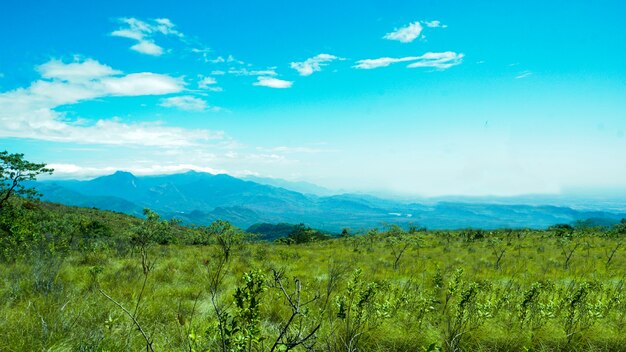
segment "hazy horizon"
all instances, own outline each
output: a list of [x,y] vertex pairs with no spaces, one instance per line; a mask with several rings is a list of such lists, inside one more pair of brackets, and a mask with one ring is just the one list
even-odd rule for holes
[[0,36],[0,150],[24,153],[28,160],[45,162],[56,170],[54,178],[90,178],[124,170],[140,175],[177,173],[188,170],[304,181],[334,190],[380,194],[431,197],[453,196],[494,197],[564,194],[573,190],[602,190],[608,196],[626,190],[626,164],[621,161],[626,152],[626,67],[622,61],[626,50],[626,5],[615,1],[585,2],[581,1],[505,3],[457,2],[449,1],[405,2],[390,4],[358,1],[305,3],[281,1],[259,3],[145,2],[24,1],[7,4],[0,16],[0,29],[8,35]]
[[366,190],[345,188],[341,189],[335,189],[303,180],[292,180],[254,175],[233,175],[226,173],[215,173],[199,170],[187,169],[189,170],[180,170],[164,173],[136,173],[126,170],[111,170],[107,173],[95,175],[84,175],[77,177],[73,174],[60,174],[44,175],[40,176],[40,181],[90,181],[102,177],[112,176],[118,173],[128,173],[136,177],[165,177],[173,175],[179,175],[191,172],[204,173],[215,175],[225,175],[248,181],[275,186],[298,192],[324,196],[347,194],[359,194],[401,201],[416,202],[463,201],[474,202],[501,202],[515,204],[554,205],[573,205],[572,201],[579,202],[581,206],[588,202],[591,208],[596,208],[599,203],[619,205],[619,210],[626,210],[626,205],[621,205],[626,199],[626,188],[567,188],[555,193],[530,193],[506,195],[495,195],[491,194],[473,195],[451,194],[431,196],[413,193],[396,193],[383,189],[374,189]]

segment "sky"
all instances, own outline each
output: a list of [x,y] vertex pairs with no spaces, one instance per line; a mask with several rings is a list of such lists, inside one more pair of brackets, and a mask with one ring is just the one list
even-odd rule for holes
[[23,153],[28,160],[47,163],[56,170],[53,177],[86,179],[124,169],[138,175],[175,173],[190,170],[306,181],[334,189],[420,196],[554,194],[573,188],[626,189],[626,20],[626,4],[621,1],[363,1],[94,1],[6,0],[0,18],[0,150]]

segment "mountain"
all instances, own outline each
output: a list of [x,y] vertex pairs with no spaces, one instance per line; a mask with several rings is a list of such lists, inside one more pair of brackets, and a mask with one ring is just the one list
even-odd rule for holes
[[283,188],[289,190],[305,194],[309,194],[319,196],[328,196],[333,195],[338,193],[331,190],[317,185],[312,183],[300,181],[290,181],[282,179],[273,178],[269,178],[254,176],[251,175],[243,177],[243,179],[261,184],[266,185]]
[[580,220],[593,219],[597,223],[614,223],[626,216],[623,212],[613,212],[598,210],[577,210],[567,207],[555,206],[478,203],[442,201],[427,204],[390,200],[362,194],[346,194],[323,196],[298,192],[279,187],[221,174],[216,175],[191,171],[181,174],[138,177],[127,172],[118,172],[86,181],[68,180],[40,181],[32,184],[44,195],[43,200],[65,204],[111,210],[139,216],[143,208],[150,208],[169,218],[176,217],[187,223],[203,225],[219,219],[227,220],[240,227],[246,228],[256,223],[303,223],[322,230],[338,232],[345,227],[355,230],[382,226],[386,224],[419,225],[432,229],[483,228],[523,227],[542,228],[558,223],[572,223]]
[[41,182],[35,186],[41,194],[45,195],[41,199],[47,200],[66,205],[89,208],[93,207],[103,210],[115,211],[136,216],[141,216],[143,208],[134,203],[123,198],[112,196],[101,196],[84,194],[67,187],[60,186],[56,183]]

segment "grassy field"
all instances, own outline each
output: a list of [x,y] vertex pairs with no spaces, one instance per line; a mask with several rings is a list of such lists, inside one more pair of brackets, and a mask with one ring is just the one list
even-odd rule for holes
[[544,231],[523,230],[430,232],[419,228],[408,232],[393,226],[326,240],[311,236],[310,240],[267,242],[250,239],[246,234],[222,222],[206,228],[188,228],[162,221],[154,213],[142,220],[118,214],[39,203],[20,203],[2,215],[3,255],[0,270],[0,350],[5,351],[401,351],[626,351],[626,298],[624,288],[626,261],[622,244],[626,227],[624,223],[609,229],[557,227]]

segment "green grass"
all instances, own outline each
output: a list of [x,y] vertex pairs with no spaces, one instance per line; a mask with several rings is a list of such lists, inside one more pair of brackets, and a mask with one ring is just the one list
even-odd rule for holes
[[[396,228],[369,234],[294,245],[236,240],[226,261],[220,244],[198,245],[183,244],[185,236],[198,236],[198,229],[176,228],[178,244],[145,246],[149,261],[155,264],[146,276],[142,268],[140,247],[130,245],[128,234],[136,232],[143,222],[122,215],[70,208],[50,209],[48,204],[39,206],[51,214],[30,219],[59,219],[63,213],[104,223],[111,232],[104,240],[63,247],[55,241],[57,250],[29,249],[28,254],[5,260],[0,267],[0,351],[146,351],[146,337],[154,351],[221,351],[226,343],[220,332],[227,330],[228,350],[270,351],[286,323],[294,316],[275,350],[286,350],[290,340],[295,343],[311,336],[293,349],[323,351],[422,351],[449,350],[484,351],[626,351],[626,298],[623,287],[626,273],[625,251],[620,246],[608,266],[608,256],[624,237],[614,231],[580,230],[567,237],[554,231],[497,231],[483,233],[484,238],[468,239],[467,231],[406,233]],[[104,294],[108,295],[131,313],[146,334],[145,338],[127,314]],[[300,303],[295,316],[293,307],[299,292]],[[571,260],[565,264],[567,254],[573,249]],[[498,266],[497,254],[505,251]],[[406,247],[395,266],[396,256]]]

